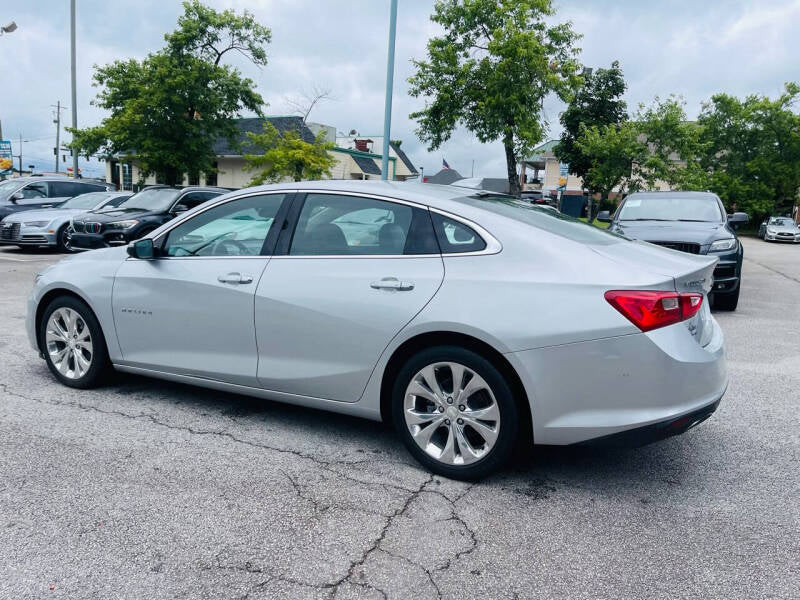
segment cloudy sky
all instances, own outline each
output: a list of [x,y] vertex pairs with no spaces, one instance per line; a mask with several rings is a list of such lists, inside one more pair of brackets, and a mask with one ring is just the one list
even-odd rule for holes
[[[630,106],[673,93],[684,96],[690,118],[697,115],[703,101],[718,90],[737,95],[779,93],[785,80],[800,80],[797,33],[800,29],[800,0],[664,0],[657,2],[634,0],[557,0],[558,20],[569,20],[581,34],[582,62],[591,67],[606,66],[615,59],[621,62],[629,87],[627,99]],[[269,105],[266,114],[290,114],[286,99],[316,85],[331,89],[335,98],[312,112],[311,120],[329,124],[344,132],[354,129],[369,136],[382,131],[389,0],[207,0],[212,6],[248,9],[273,30],[269,65],[261,70],[240,62],[236,65],[253,80]],[[23,134],[23,164],[52,169],[55,129],[52,106],[58,100],[69,105],[69,0],[6,0],[0,3],[0,25],[15,20],[20,29],[0,38],[0,117],[4,138],[15,140]],[[96,92],[91,87],[92,66],[119,58],[142,57],[163,45],[163,34],[173,28],[182,6],[176,0],[78,0],[78,125],[97,124],[104,114],[88,104]],[[396,70],[392,138],[400,138],[415,164],[434,174],[440,168],[442,157],[468,177],[474,160],[475,175],[504,176],[504,156],[500,144],[480,144],[467,132],[459,130],[443,148],[430,153],[416,138],[409,114],[422,103],[408,96],[406,79],[411,73],[411,58],[424,58],[426,40],[438,30],[428,19],[434,0],[399,0]],[[545,105],[551,137],[558,137],[559,102],[552,100]]]

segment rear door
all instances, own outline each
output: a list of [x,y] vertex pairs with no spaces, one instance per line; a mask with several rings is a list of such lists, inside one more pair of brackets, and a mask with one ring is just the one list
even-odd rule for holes
[[157,238],[161,256],[151,260],[127,259],[116,272],[112,300],[116,330],[125,364],[165,372],[197,376],[243,385],[257,386],[257,354],[254,324],[254,301],[255,291],[278,235],[276,219],[281,223],[286,195],[281,193],[261,193],[238,197],[197,213]]
[[297,197],[275,255],[266,269],[256,291],[255,316],[257,343],[259,351],[258,376],[260,385],[266,389],[297,395],[351,402],[359,400],[377,360],[391,340],[431,299],[438,290],[445,274],[428,209],[401,202],[355,194],[314,192]]

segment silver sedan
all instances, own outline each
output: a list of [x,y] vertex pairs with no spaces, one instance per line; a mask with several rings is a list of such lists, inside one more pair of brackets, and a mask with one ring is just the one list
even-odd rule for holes
[[87,388],[97,385],[108,368],[391,422],[413,456],[430,470],[452,478],[477,479],[495,471],[511,457],[517,444],[639,444],[683,432],[711,415],[728,385],[721,330],[709,311],[707,296],[717,258],[686,254],[627,239],[506,196],[436,185],[331,181],[265,186],[226,194],[194,209],[128,246],[92,251],[65,259],[39,274],[30,298],[27,325],[30,341],[57,379],[70,387]]
[[91,192],[74,197],[55,208],[22,211],[6,216],[0,224],[0,245],[35,246],[50,246],[62,252],[72,252],[70,221],[76,215],[90,211],[97,211],[115,207],[131,196],[132,192]]

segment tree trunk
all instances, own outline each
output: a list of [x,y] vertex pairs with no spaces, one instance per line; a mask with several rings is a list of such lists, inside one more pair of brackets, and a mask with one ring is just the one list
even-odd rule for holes
[[182,173],[179,173],[175,167],[166,167],[164,173],[165,177],[166,185],[171,186],[177,186],[178,184],[182,184]]
[[520,197],[520,185],[519,178],[517,174],[517,164],[514,150],[513,139],[510,133],[504,137],[504,146],[507,164],[507,172],[509,184],[509,193],[516,197]]

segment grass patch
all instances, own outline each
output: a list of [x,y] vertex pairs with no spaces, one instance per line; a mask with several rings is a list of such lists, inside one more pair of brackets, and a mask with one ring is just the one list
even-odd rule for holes
[[[610,223],[602,222],[595,220],[592,224],[592,225],[601,229],[606,229],[609,227]],[[588,219],[584,217],[582,217],[578,219],[585,223],[589,220]]]

